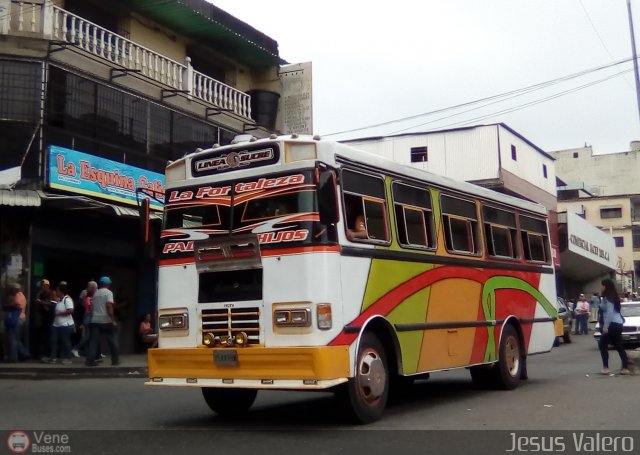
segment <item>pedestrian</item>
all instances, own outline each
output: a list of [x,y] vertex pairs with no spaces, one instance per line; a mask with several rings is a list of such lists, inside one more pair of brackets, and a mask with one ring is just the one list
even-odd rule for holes
[[4,310],[5,314],[4,321],[8,347],[8,362],[13,362],[23,361],[29,358],[30,354],[23,343],[23,337],[26,315],[27,301],[20,284],[16,283],[11,289],[7,301],[4,306]]
[[76,346],[72,350],[73,357],[80,357],[80,352],[85,350],[89,346],[90,338],[91,307],[92,300],[98,286],[96,281],[91,280],[87,283],[87,287],[82,291],[78,299],[78,305],[83,309],[82,320],[82,325],[80,329],[80,340]]
[[576,335],[581,334],[588,335],[588,320],[590,312],[590,303],[586,299],[585,294],[580,294],[579,298],[576,304],[575,312],[577,320],[576,329]]
[[39,284],[40,287],[34,302],[33,309],[34,345],[34,355],[37,359],[50,353],[50,347],[51,327],[53,321],[51,307],[51,293],[50,282],[46,279],[42,279]]
[[70,365],[72,356],[71,347],[71,335],[75,330],[75,326],[73,318],[74,306],[73,300],[68,294],[68,283],[62,280],[58,285],[54,293],[55,302],[54,319],[52,326],[50,349],[51,348],[50,356],[41,360],[46,363],[56,363],[58,355],[61,359],[61,363],[65,365]]
[[601,311],[603,320],[601,328],[601,336],[599,342],[599,347],[602,359],[603,366],[601,372],[608,375],[610,372],[608,360],[609,360],[608,348],[609,344],[613,344],[619,355],[621,360],[622,367],[620,371],[622,375],[630,374],[628,367],[628,358],[622,342],[622,330],[624,319],[620,313],[621,309],[620,298],[611,279],[605,279],[601,282],[603,287],[601,293],[602,298]]
[[598,293],[594,292],[592,295],[590,302],[590,322],[595,324],[598,320],[598,311],[600,304],[600,298]]
[[85,364],[88,366],[97,366],[97,352],[101,337],[104,333],[107,337],[111,354],[112,365],[120,365],[118,346],[115,339],[117,323],[114,312],[114,297],[112,292],[109,288],[112,283],[111,278],[104,276],[98,280],[98,290],[94,293],[91,305],[90,340],[89,351]]

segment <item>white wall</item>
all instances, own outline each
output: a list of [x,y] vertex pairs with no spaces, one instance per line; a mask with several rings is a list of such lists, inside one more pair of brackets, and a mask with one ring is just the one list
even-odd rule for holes
[[[370,140],[350,141],[349,145],[407,164],[458,180],[470,181],[499,180],[501,167],[505,170],[528,182],[555,197],[556,191],[554,162],[552,158],[543,154],[524,140],[499,125],[486,125],[466,129],[388,137]],[[410,163],[411,147],[428,146],[428,162]],[[511,159],[511,144],[516,145],[517,161]],[[547,169],[547,179],[543,175],[543,163]]]
[[[556,172],[553,159],[541,153],[524,140],[503,127],[499,127],[500,135],[500,152],[502,167],[506,170],[521,178],[552,195],[556,197]],[[512,159],[511,147],[513,144],[516,148],[516,161]],[[547,172],[547,178],[544,177],[543,168],[545,164]]]

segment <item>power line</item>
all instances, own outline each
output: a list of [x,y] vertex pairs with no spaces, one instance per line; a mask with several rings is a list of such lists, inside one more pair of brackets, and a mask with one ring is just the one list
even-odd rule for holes
[[[555,99],[577,91],[582,90],[620,76],[632,71],[632,69],[628,69],[623,72],[611,75],[601,79],[584,84],[580,86],[565,90],[551,95],[516,106],[497,111],[477,117],[461,121],[439,126],[436,128],[425,131],[428,132],[440,129],[444,129],[452,127],[476,122],[504,114],[510,113]],[[453,116],[448,116],[418,125],[417,125],[390,133],[388,134],[396,134],[411,129],[452,117]]]
[[361,127],[322,135],[325,137],[354,132],[398,123],[461,108],[498,99],[509,99],[560,83],[564,82],[626,63],[630,62],[632,58],[628,58],[591,68],[550,80],[521,88],[463,103],[401,118]]

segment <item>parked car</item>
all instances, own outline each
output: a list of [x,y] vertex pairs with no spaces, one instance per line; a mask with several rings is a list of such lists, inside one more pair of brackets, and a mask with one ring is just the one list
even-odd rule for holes
[[[625,320],[623,326],[622,336],[623,344],[630,347],[639,346],[640,344],[640,301],[632,301],[630,302],[621,302],[621,313]],[[601,335],[599,322],[596,326],[594,336],[595,340],[598,341]]]
[[[562,320],[563,326],[563,334],[562,338],[565,343],[571,343],[571,339],[570,335],[571,331],[571,323],[572,317],[571,313],[568,309],[563,298],[559,297],[557,299],[558,316]],[[556,345],[559,345],[559,336],[556,341]]]

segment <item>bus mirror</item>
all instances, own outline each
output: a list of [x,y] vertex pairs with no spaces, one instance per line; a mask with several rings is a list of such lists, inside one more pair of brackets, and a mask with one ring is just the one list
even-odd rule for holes
[[321,223],[326,225],[339,222],[338,202],[336,188],[336,176],[334,172],[326,170],[321,173],[318,185],[318,205],[320,220]]

